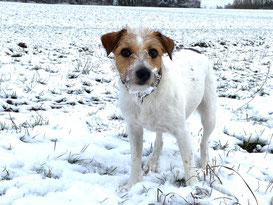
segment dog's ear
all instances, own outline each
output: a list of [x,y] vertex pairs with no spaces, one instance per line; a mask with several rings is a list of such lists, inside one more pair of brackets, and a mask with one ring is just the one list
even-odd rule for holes
[[165,50],[164,51],[166,54],[167,52],[169,56],[172,61],[172,54],[174,47],[174,41],[168,37],[163,35],[159,32],[155,32],[156,37],[158,38],[162,45]]
[[103,45],[106,50],[107,54],[107,56],[114,50],[122,36],[126,31],[126,29],[122,29],[122,30],[118,32],[114,32],[105,34],[101,37],[101,41]]

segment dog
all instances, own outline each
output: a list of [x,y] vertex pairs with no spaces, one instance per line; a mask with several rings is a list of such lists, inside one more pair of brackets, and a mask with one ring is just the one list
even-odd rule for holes
[[120,79],[120,90],[119,103],[121,111],[127,125],[127,130],[129,137],[131,152],[131,174],[129,180],[122,188],[127,190],[142,179],[142,169],[141,162],[143,143],[143,128],[156,132],[156,138],[153,151],[149,159],[144,168],[144,172],[153,171],[157,171],[158,160],[163,146],[162,133],[169,133],[176,137],[183,162],[184,168],[184,176],[187,185],[194,185],[198,180],[191,141],[187,129],[186,121],[193,111],[197,110],[200,115],[201,121],[203,128],[203,134],[200,146],[201,166],[204,170],[209,161],[208,150],[208,139],[215,127],[216,115],[216,86],[212,67],[208,59],[203,55],[192,49],[183,49],[173,55],[175,45],[173,40],[157,31],[149,29],[138,29],[126,28],[119,31],[105,34],[101,36],[101,42],[108,55],[112,52],[115,58],[115,65],[119,73]]

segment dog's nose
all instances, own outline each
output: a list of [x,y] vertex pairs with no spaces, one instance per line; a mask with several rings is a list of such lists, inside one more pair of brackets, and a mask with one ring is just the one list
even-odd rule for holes
[[140,68],[140,69],[136,71],[136,75],[139,80],[138,84],[142,85],[145,84],[150,77],[151,75],[151,71],[149,69],[145,68]]

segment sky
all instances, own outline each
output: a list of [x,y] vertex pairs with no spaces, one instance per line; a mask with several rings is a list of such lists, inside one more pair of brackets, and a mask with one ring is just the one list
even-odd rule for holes
[[217,6],[221,6],[223,7],[228,4],[230,3],[231,5],[233,2],[233,0],[201,0],[201,7],[204,8],[204,7],[207,8],[216,8]]

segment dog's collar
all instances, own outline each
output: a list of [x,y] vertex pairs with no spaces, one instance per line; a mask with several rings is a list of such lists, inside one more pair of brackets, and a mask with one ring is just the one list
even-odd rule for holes
[[[134,94],[137,98],[138,99],[139,99],[142,104],[144,100],[144,99],[156,90],[161,80],[162,76],[162,68],[161,68],[158,73],[155,74],[156,79],[154,83],[151,86],[152,89],[151,92],[147,93],[138,93]],[[121,81],[122,83],[126,88],[129,93],[129,88],[127,84],[123,81]]]

